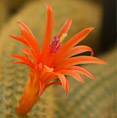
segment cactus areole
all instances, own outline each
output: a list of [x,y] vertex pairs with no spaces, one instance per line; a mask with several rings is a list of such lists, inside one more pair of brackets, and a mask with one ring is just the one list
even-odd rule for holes
[[[47,88],[52,85],[61,85],[63,89],[63,91],[66,90],[66,95],[68,94],[69,88],[67,80],[65,76],[66,75],[72,76],[72,77],[81,82],[84,83],[83,79],[79,76],[82,75],[87,76],[94,80],[94,78],[88,71],[81,67],[75,65],[90,63],[94,63],[105,64],[107,63],[95,57],[93,57],[93,52],[91,48],[87,46],[79,46],[73,47],[85,38],[94,28],[88,28],[75,35],[70,39],[62,45],[62,42],[65,38],[70,27],[72,21],[71,18],[67,20],[59,32],[54,38],[51,43],[51,39],[53,28],[53,17],[52,10],[49,4],[47,2],[46,4],[47,10],[46,23],[44,37],[41,52],[39,46],[32,33],[26,25],[21,22],[17,22],[21,27],[20,34],[21,32],[21,37],[10,36],[12,37],[12,38],[25,45],[27,47],[22,51],[24,54],[24,56],[20,55],[13,55],[11,56],[21,61],[19,61],[14,63],[15,64],[21,64],[25,65],[29,67],[29,76],[27,82],[25,86],[24,91],[19,104],[16,108],[15,110],[16,114],[21,115],[25,115],[29,112],[40,97],[40,96],[46,88]],[[71,57],[74,55],[82,53],[87,51],[91,51],[91,56],[81,56]],[[55,79],[59,79],[61,81],[55,81]]]

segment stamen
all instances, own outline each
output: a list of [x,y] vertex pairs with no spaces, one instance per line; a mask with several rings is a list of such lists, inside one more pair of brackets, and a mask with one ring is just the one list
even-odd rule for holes
[[67,35],[67,33],[66,33],[62,34],[62,36],[60,38],[61,43],[65,38]]
[[50,45],[51,54],[53,54],[57,52],[60,48],[61,47],[61,43],[67,35],[67,34],[64,33],[60,38],[60,39],[56,36],[55,35],[54,39]]
[[61,43],[59,39],[58,40],[57,36],[55,36],[54,39],[50,45],[51,54],[55,53],[60,49]]

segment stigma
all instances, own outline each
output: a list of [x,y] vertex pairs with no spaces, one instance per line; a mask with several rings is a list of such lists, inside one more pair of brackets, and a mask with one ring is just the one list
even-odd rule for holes
[[61,45],[62,42],[67,35],[68,34],[63,34],[60,38],[60,39],[56,36],[54,36],[54,39],[50,45],[50,51],[51,55],[55,53],[58,53],[56,52],[60,49]]

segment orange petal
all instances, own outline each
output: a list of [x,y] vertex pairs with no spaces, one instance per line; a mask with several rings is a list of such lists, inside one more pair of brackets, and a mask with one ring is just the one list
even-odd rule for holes
[[24,61],[28,62],[26,61],[28,60],[25,56],[19,55],[11,55],[11,57]]
[[91,52],[91,56],[93,56],[94,52],[93,51],[90,47],[86,46],[79,46],[72,48],[66,55],[66,57],[68,57],[78,54],[89,51]]
[[33,64],[30,59],[24,56],[20,55],[11,55],[11,57],[18,59],[26,63],[29,63],[30,65],[34,65]]
[[34,66],[28,63],[21,61],[17,62],[12,63],[14,64],[20,64],[28,66],[32,68],[34,68]]
[[48,50],[51,38],[53,27],[53,17],[52,10],[49,4],[47,3],[46,2],[47,10],[46,23],[45,31],[43,43],[42,48],[42,53],[43,53],[47,50]]
[[67,80],[66,81],[66,95],[68,95],[69,87]]
[[64,51],[65,52],[77,44],[87,36],[94,28],[90,27],[92,28],[88,28],[82,31],[74,36],[70,39],[64,44],[63,43],[63,47],[62,45],[61,48],[58,52],[56,56],[56,60],[64,55]]
[[54,82],[47,84],[45,88],[45,89],[50,86],[53,85],[62,85],[61,82]]
[[63,46],[63,48],[68,48],[72,47],[78,43],[86,37],[94,28],[92,27],[90,28],[88,28],[80,32],[67,41]]
[[78,72],[79,73],[89,77],[93,80],[95,80],[95,79],[88,71],[81,67],[77,66],[72,66],[64,68],[65,69]]
[[28,54],[34,61],[35,63],[36,61],[36,60],[34,56],[28,49],[29,48],[25,48],[22,52],[25,54]]
[[56,73],[56,74],[60,80],[62,84],[63,88],[63,92],[65,90],[66,86],[66,79],[64,75],[59,73]]
[[60,40],[60,36],[61,37],[63,33],[67,33],[67,32],[69,29],[71,25],[72,19],[70,17],[65,23],[59,32],[57,36]]
[[56,68],[54,69],[58,70],[58,67],[59,69],[62,68],[66,66],[70,66],[80,64],[94,63],[104,64],[108,64],[107,63],[95,57],[89,56],[76,56],[78,57],[74,57],[64,60],[64,62],[63,60],[61,64],[61,62],[56,65],[55,64]]
[[71,49],[67,52],[67,51],[64,53],[62,54],[64,54],[63,57],[56,59],[56,63],[60,62],[61,61],[65,59],[63,58],[67,58],[71,56],[85,52],[90,51],[91,52],[91,56],[93,56],[94,52],[93,51],[90,47],[86,46],[79,46],[75,47]]
[[[20,31],[22,36],[23,36],[26,42],[28,42],[29,46],[30,49],[34,51],[32,52],[34,56],[36,56],[35,58],[37,59],[40,56],[40,49],[39,46],[37,42],[33,37],[31,37],[31,35],[27,32],[23,30]],[[33,52],[34,52],[34,53]]]
[[33,36],[32,32],[31,31],[25,24],[21,22],[17,22],[23,30],[24,30],[28,32]]
[[40,81],[40,88],[38,96],[40,96],[42,93],[44,89],[44,82]]
[[[68,83],[64,75],[59,73],[56,73],[56,74],[60,80],[63,86],[63,90],[65,90],[66,87],[66,95],[68,95],[69,87]],[[60,85],[60,84],[59,83],[59,85]]]
[[[19,26],[20,25],[23,30],[21,30],[21,36],[22,34],[25,38],[25,41],[31,43],[30,47],[31,46],[34,45],[33,48],[36,48],[38,51],[37,55],[38,53],[40,54],[40,49],[38,44],[36,40],[35,39],[35,38],[32,33],[30,29],[23,23],[22,22],[18,22]],[[39,56],[39,55],[38,55],[38,56]]]
[[32,58],[34,58],[30,51],[29,52],[28,48],[25,48],[21,51],[25,54],[27,54]]
[[44,76],[44,81],[46,81],[46,83],[51,83],[49,82],[57,78],[58,76],[54,73],[56,72],[50,72]]
[[36,53],[37,57],[39,57],[40,53],[40,49],[38,44],[36,40],[34,39],[36,38],[34,38],[27,32],[23,30],[20,31],[22,36],[24,37],[25,41],[29,43],[30,48],[32,48]]
[[27,42],[25,40],[24,41],[22,37],[17,37],[10,35],[11,39],[12,38],[25,45],[28,46]]
[[71,76],[77,80],[83,83],[85,82],[81,79],[80,75],[77,74],[77,73],[70,70],[60,70],[59,72],[62,74]]

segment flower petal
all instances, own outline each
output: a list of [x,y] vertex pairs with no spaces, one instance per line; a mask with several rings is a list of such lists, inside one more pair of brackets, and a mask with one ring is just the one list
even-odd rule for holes
[[28,66],[32,68],[34,68],[34,66],[30,64],[23,61],[18,61],[20,62],[15,62],[12,64],[20,64]]
[[40,81],[40,89],[38,95],[39,97],[41,95],[44,89],[44,82]]
[[62,74],[71,76],[82,83],[83,83],[85,82],[81,79],[80,75],[77,74],[77,73],[70,70],[60,70],[59,72]]
[[29,64],[29,65],[33,66],[33,64],[29,58],[21,55],[11,55],[11,57],[18,59],[24,62],[25,63]]
[[63,35],[61,34],[67,33],[67,32],[69,29],[71,25],[72,19],[70,17],[65,23],[59,32],[57,36],[59,39],[61,39],[59,38]]
[[[31,46],[34,45],[34,47],[32,47],[37,49],[39,54],[40,54],[40,49],[38,44],[36,40],[35,39],[35,38],[32,33],[30,29],[23,23],[22,22],[18,22],[18,23],[21,27],[22,28],[21,33],[22,34],[25,32],[24,36],[26,36],[25,39],[26,41],[27,39],[27,42],[31,43]],[[27,33],[26,34],[26,32],[27,32]]]
[[62,45],[61,48],[56,55],[56,60],[58,60],[58,58],[62,57],[64,54],[64,52],[68,51],[68,50],[77,44],[87,36],[94,28],[90,27],[92,28],[88,28],[82,31],[74,36],[70,39],[64,44],[63,43],[63,47]]
[[62,57],[57,60],[56,59],[56,63],[61,61],[61,62],[65,59],[63,58],[67,58],[71,56],[85,52],[90,51],[91,52],[91,56],[93,56],[94,52],[93,51],[90,47],[86,46],[79,46],[75,47],[71,49],[70,50],[65,52],[63,56],[64,57]]
[[69,66],[71,67],[65,67],[63,70],[67,69],[65,70],[75,71],[79,73],[89,77],[93,80],[95,80],[95,79],[88,71],[81,67],[77,66]]
[[22,22],[18,22],[18,23],[22,29],[28,32],[34,37],[30,29],[23,23]]
[[28,46],[27,42],[21,37],[17,37],[10,35],[11,39],[12,38],[25,45]]
[[69,87],[67,80],[66,81],[66,95],[68,95]]
[[42,48],[42,53],[46,52],[44,51],[46,50],[50,47],[49,46],[51,38],[53,27],[53,17],[52,10],[49,4],[47,3],[46,2],[47,10],[46,23],[45,31],[43,43]]
[[35,59],[31,52],[27,49],[29,48],[25,48],[21,51],[25,54],[28,54],[35,62]]
[[50,86],[53,85],[62,85],[62,83],[60,82],[52,82],[46,85],[45,89]]
[[66,66],[70,66],[80,64],[94,63],[104,64],[108,64],[107,63],[95,57],[87,56],[77,56],[79,57],[74,57],[67,59],[66,58],[63,62],[62,60],[62,63],[57,63],[55,66],[55,70],[57,70]]
[[31,35],[27,32],[23,30],[19,31],[21,32],[22,37],[24,37],[25,41],[28,42],[29,46],[29,48],[33,50],[38,58],[40,55],[40,48],[37,42],[34,37],[31,36],[33,35]]
[[66,86],[66,79],[64,75],[60,73],[56,73],[56,74],[60,80],[62,84],[63,88],[63,92],[65,90]]
[[91,56],[93,56],[94,52],[93,51],[90,47],[86,46],[79,46],[72,48],[66,55],[66,57],[68,57],[78,54],[89,51],[91,52]]
[[90,28],[88,28],[80,32],[67,41],[62,47],[63,49],[70,48],[74,46],[86,37],[94,28],[92,27]]

